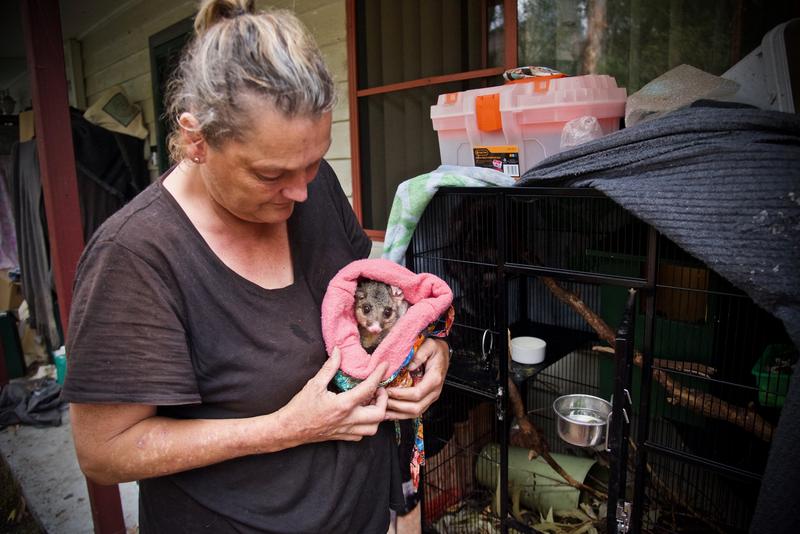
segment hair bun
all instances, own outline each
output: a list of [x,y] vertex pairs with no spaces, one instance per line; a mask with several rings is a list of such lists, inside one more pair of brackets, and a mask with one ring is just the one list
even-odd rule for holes
[[195,19],[194,26],[196,35],[201,35],[214,25],[224,20],[233,19],[239,16],[255,13],[255,0],[204,0],[199,9]]

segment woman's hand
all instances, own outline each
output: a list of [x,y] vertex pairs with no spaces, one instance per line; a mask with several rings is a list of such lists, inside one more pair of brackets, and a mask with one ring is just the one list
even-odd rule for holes
[[385,417],[387,420],[396,419],[408,419],[420,416],[440,396],[449,365],[449,349],[447,343],[438,339],[428,338],[421,345],[408,367],[411,372],[425,366],[424,373],[420,381],[412,387],[404,388],[387,388],[388,400]]
[[332,380],[340,366],[341,356],[338,348],[334,348],[333,353],[320,370],[289,403],[278,412],[282,427],[299,438],[297,444],[333,440],[357,441],[376,433],[379,425],[385,418],[387,403],[386,389],[377,387],[387,368],[387,363],[382,363],[363,381],[349,391],[337,394],[327,389],[328,383]]
[[111,484],[165,475],[205,466],[248,455],[273,452],[311,442],[337,439],[355,441],[375,434],[386,413],[387,393],[377,386],[387,367],[383,363],[363,382],[348,392],[336,394],[327,390],[327,386],[339,367],[340,357],[337,349],[321,369],[288,404],[276,412],[256,417],[229,419],[173,419],[157,416],[156,406],[142,405],[71,404],[71,422],[76,450],[81,468],[87,476],[102,484]]

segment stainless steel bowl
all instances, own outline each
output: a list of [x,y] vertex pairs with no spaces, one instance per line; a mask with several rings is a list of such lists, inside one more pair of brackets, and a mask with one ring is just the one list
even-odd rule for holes
[[609,417],[612,410],[611,404],[603,399],[594,396],[582,394],[572,394],[559,397],[554,401],[553,408],[558,417],[557,429],[560,438],[573,445],[583,447],[595,447],[604,445],[607,430]]

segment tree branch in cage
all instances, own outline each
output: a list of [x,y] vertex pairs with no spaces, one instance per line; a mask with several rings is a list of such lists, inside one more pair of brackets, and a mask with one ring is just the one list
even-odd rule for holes
[[607,500],[608,495],[592,487],[579,482],[566,472],[556,460],[549,454],[549,446],[541,430],[532,423],[525,412],[517,386],[509,376],[508,383],[509,395],[514,415],[520,428],[519,432],[512,436],[512,441],[515,446],[523,447],[529,449],[529,460],[541,456],[553,470],[561,476],[567,484],[581,491],[585,491],[602,500]]
[[[674,405],[685,407],[708,417],[729,422],[753,434],[763,441],[770,442],[775,428],[757,413],[752,405],[745,408],[733,405],[713,395],[686,387],[662,370],[654,369],[653,376],[666,390],[668,402]],[[560,300],[573,308],[608,345],[615,348],[615,332],[575,294],[563,288],[552,278],[544,276],[539,278],[551,292]],[[638,351],[634,352],[634,363],[641,368],[644,356]],[[662,363],[668,360],[658,359]],[[680,364],[685,362],[674,362],[674,364]]]
[[755,410],[752,404],[746,408],[734,405],[707,393],[683,386],[675,380],[669,377],[666,372],[655,370],[653,376],[668,390],[667,402],[673,405],[685,407],[709,417],[730,422],[754,434],[763,441],[770,442],[774,431],[774,426],[762,418]]
[[[508,380],[509,402],[520,431],[511,437],[514,445],[529,449],[529,461],[540,455],[553,470],[557,473],[571,486],[579,490],[585,491],[602,500],[608,500],[608,495],[575,479],[564,470],[561,466],[549,453],[550,447],[543,432],[531,421],[527,414],[518,388],[509,374]],[[508,351],[509,365],[511,361],[511,345],[510,330],[508,330]]]
[[563,289],[553,278],[543,276],[539,278],[546,286],[558,299],[572,307],[590,326],[597,333],[600,338],[612,347],[615,347],[615,333],[605,322],[605,321],[592,311],[577,295],[570,291]]
[[[710,378],[717,372],[716,368],[702,364],[694,362],[678,361],[668,360],[660,358],[654,358],[653,363],[654,367],[691,374],[703,378]],[[615,350],[613,347],[596,345],[592,347],[592,351],[611,354],[615,354]]]

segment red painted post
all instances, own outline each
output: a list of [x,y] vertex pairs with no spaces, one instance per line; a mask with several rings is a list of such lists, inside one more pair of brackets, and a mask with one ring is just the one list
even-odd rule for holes
[[70,122],[58,1],[54,0],[24,0],[22,6],[28,66],[34,110],[36,139],[45,205],[47,215],[52,264],[64,330],[68,331],[68,318],[72,295],[72,285],[78,260],[84,246],[78,196],[76,168]]
[[[59,5],[58,0],[22,0],[22,20],[25,38],[27,63],[34,109],[36,138],[47,220],[52,265],[64,333],[68,335],[69,311],[72,299],[72,286],[78,261],[84,245],[68,101]],[[99,486],[87,479],[96,534],[125,534],[125,528],[118,486]]]

